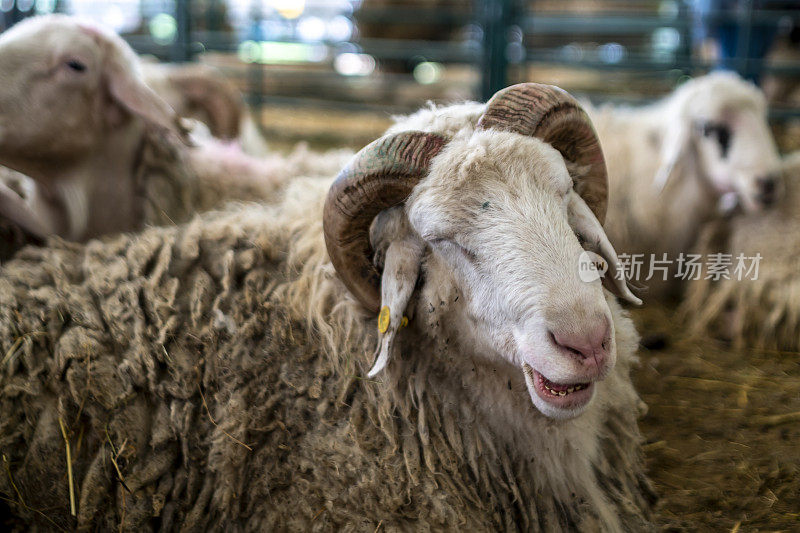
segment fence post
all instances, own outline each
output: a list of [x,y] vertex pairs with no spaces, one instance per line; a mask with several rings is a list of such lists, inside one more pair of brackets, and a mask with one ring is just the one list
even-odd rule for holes
[[481,62],[481,97],[485,100],[491,97],[494,93],[508,85],[508,61],[506,55],[506,49],[508,41],[508,33],[513,17],[512,0],[478,0],[476,5],[483,30],[483,52]]
[[176,39],[172,46],[170,57],[171,61],[176,62],[186,62],[191,61],[193,55],[191,35],[191,8],[189,0],[175,0],[175,17],[177,29]]
[[694,74],[694,63],[692,45],[692,15],[689,4],[685,2],[678,2],[678,19],[677,23],[681,29],[679,30],[680,39],[680,43],[678,51],[678,57],[675,58],[683,74],[690,76]]
[[736,65],[736,69],[741,77],[748,78],[753,74],[750,55],[752,51],[750,45],[753,29],[753,4],[752,0],[744,0],[743,11],[737,12],[737,33],[736,54],[737,58]]
[[[264,67],[258,59],[249,65],[247,71],[248,86],[246,98],[250,106],[259,109],[263,106],[265,89],[265,71]],[[264,36],[262,28],[262,23],[264,19],[264,14],[261,2],[253,0],[249,9],[250,27],[248,31],[248,39],[258,43],[264,40]],[[260,123],[260,114],[258,122]]]

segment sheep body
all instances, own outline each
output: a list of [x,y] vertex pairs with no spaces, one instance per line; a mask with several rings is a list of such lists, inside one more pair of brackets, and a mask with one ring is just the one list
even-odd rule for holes
[[[66,425],[72,446],[79,528],[172,529],[299,530],[372,530],[380,523],[389,530],[647,530],[650,491],[644,475],[636,419],[642,407],[628,377],[638,339],[628,316],[609,298],[617,334],[618,362],[587,412],[571,422],[553,422],[535,411],[518,371],[490,366],[479,360],[452,365],[447,339],[455,333],[438,322],[436,309],[418,311],[401,343],[402,363],[388,367],[379,383],[363,379],[376,338],[374,318],[367,318],[334,275],[321,238],[321,208],[327,181],[301,180],[291,186],[284,204],[208,214],[184,226],[160,228],[85,245],[54,242],[48,248],[28,248],[3,267],[0,283],[0,336],[3,352],[12,354],[2,365],[0,442],[11,476],[0,477],[0,488],[21,521],[72,527],[59,420]],[[47,509],[46,518],[30,509]],[[113,457],[125,482],[117,478]]]
[[699,251],[707,255],[714,253],[729,254],[733,266],[740,255],[747,259],[747,267],[753,263],[753,258],[759,255],[758,268],[740,280],[732,272],[729,279],[715,280],[704,272],[702,279],[690,283],[682,310],[695,335],[713,335],[733,342],[737,348],[758,348],[793,351],[800,350],[800,284],[796,278],[800,263],[796,252],[800,246],[800,211],[797,207],[800,202],[800,152],[784,158],[784,171],[786,178],[786,195],[778,206],[769,212],[752,214],[740,213],[727,220],[713,224],[704,230],[698,244]]

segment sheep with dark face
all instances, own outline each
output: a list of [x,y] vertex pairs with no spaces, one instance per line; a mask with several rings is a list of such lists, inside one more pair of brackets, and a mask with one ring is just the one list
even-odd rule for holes
[[[747,211],[758,211],[773,205],[781,196],[780,159],[766,119],[766,103],[763,94],[754,86],[732,73],[717,72],[687,82],[665,99],[651,106],[637,109],[606,107],[590,111],[609,163],[610,192],[611,206],[605,227],[611,240],[619,251],[631,254],[654,254],[660,260],[665,252],[673,263],[681,253],[691,252],[702,224],[724,217],[724,212],[737,202]],[[666,283],[657,277],[644,283],[649,285],[648,295],[658,299],[674,295],[681,289],[672,270]]]
[[259,159],[249,157],[235,146],[211,141],[192,147],[173,110],[143,82],[137,57],[121,37],[93,25],[60,14],[27,19],[0,36],[0,163],[31,178],[35,184],[35,206],[7,187],[0,186],[0,214],[39,239],[54,235],[79,242],[98,236],[139,229],[148,224],[170,224],[187,220],[193,213],[216,207],[229,200],[271,200],[288,178],[319,169],[334,173],[349,154],[314,155],[304,149],[290,157],[275,156]]
[[[209,214],[184,227],[160,228],[84,246],[55,242],[52,248],[29,248],[3,267],[0,279],[0,350],[11,355],[0,367],[0,448],[8,475],[0,477],[0,489],[21,521],[93,529],[121,528],[278,530],[520,530],[647,531],[652,494],[644,474],[636,420],[643,407],[629,380],[638,340],[631,321],[597,278],[584,282],[579,270],[584,245],[617,262],[601,228],[606,202],[605,164],[590,122],[571,96],[553,87],[526,84],[501,91],[487,105],[467,104],[424,113],[363,149],[332,183],[304,179],[291,184],[282,204]],[[69,516],[69,488],[60,423],[72,448],[76,519]],[[462,121],[446,134],[438,125]],[[633,300],[621,282],[614,289]]]

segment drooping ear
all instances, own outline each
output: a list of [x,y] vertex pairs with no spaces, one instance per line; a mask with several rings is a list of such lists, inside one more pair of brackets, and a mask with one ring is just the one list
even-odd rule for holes
[[668,125],[662,143],[660,153],[660,165],[654,179],[654,186],[658,193],[662,192],[670,182],[674,180],[679,174],[678,170],[679,164],[683,159],[691,155],[691,146],[692,132],[691,125],[685,120],[683,120],[679,117],[675,117]]
[[409,229],[402,208],[396,207],[381,213],[376,219],[371,232],[373,245],[377,254],[381,255],[378,261],[383,263],[383,270],[381,280],[381,307],[378,317],[379,340],[373,356],[372,367],[366,376],[373,378],[385,368],[389,361],[398,331],[407,325],[409,319],[406,315],[406,309],[417,281],[424,248],[422,241]]
[[243,105],[241,96],[236,89],[223,79],[221,74],[211,69],[196,64],[189,67],[173,68],[168,75],[168,79],[185,100],[184,108],[176,111],[190,117],[199,119],[206,123],[214,137],[227,140],[237,138],[240,133],[240,127],[243,110]]
[[103,80],[113,107],[107,110],[106,115],[108,122],[113,126],[120,119],[119,110],[139,117],[149,124],[178,132],[176,115],[174,111],[166,102],[144,83],[139,74],[135,64],[131,64],[130,58],[109,43],[108,47],[109,51],[103,66]]
[[607,274],[604,281],[608,280],[609,287],[617,296],[634,305],[641,305],[642,301],[634,295],[630,290],[618,257],[599,221],[581,196],[573,190],[569,192],[568,215],[569,224],[582,242],[583,248],[602,257],[608,265]]
[[409,131],[385,136],[371,143],[357,153],[332,184],[327,196],[323,212],[323,231],[328,254],[338,276],[353,296],[367,310],[376,313],[380,311],[380,275],[373,264],[374,251],[369,238],[369,229],[376,217],[384,210],[403,204],[420,181],[426,176],[431,161],[447,143],[447,138],[438,134],[415,131]]

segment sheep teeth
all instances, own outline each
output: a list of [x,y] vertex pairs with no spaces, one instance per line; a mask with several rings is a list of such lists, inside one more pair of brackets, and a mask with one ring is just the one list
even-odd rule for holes
[[543,384],[545,389],[549,392],[555,396],[564,396],[571,393],[583,390],[588,388],[588,384],[581,384],[569,387],[565,390],[558,391],[553,389],[547,385]]

